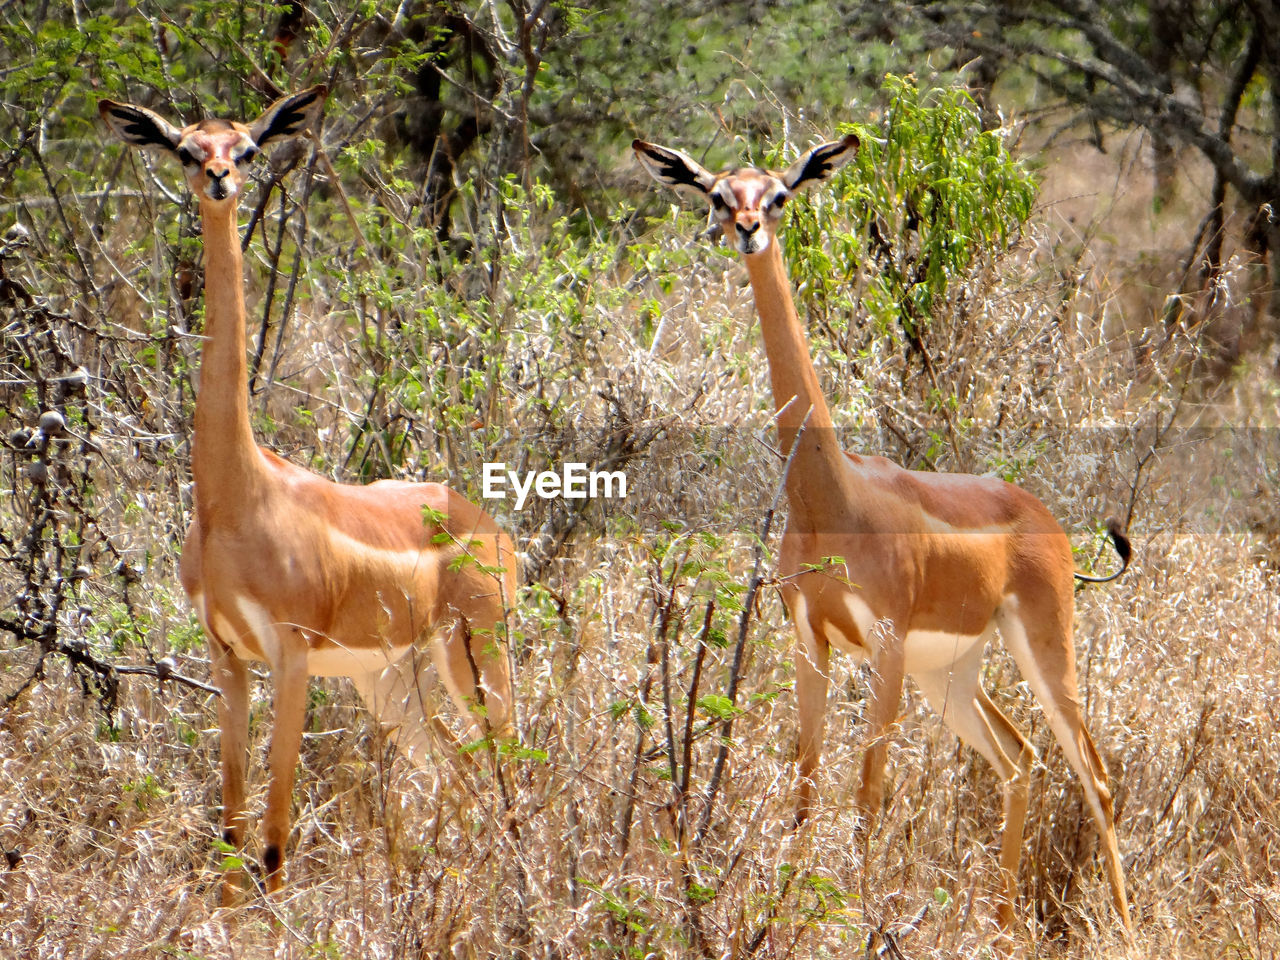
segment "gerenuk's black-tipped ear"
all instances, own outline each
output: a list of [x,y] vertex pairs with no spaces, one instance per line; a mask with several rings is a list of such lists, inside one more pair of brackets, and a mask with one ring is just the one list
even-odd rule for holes
[[795,192],[806,188],[814,183],[827,179],[832,173],[856,154],[860,142],[855,134],[848,134],[840,140],[823,143],[806,152],[782,174],[782,179],[788,190]]
[[114,135],[127,144],[141,148],[156,148],[174,153],[181,138],[181,131],[150,110],[130,104],[123,104],[104,98],[99,103],[100,115]]
[[264,112],[250,127],[250,135],[259,147],[265,147],[270,141],[296,136],[308,127],[316,130],[320,113],[329,90],[326,85],[318,85],[307,90],[281,98],[269,106]]
[[645,170],[657,181],[678,189],[692,190],[706,196],[716,182],[717,178],[685,153],[636,139],[632,142],[632,147]]

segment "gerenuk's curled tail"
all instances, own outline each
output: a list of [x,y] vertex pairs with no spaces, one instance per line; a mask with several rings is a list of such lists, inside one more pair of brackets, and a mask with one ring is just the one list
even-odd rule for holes
[[1074,576],[1078,580],[1089,583],[1105,583],[1116,579],[1123,575],[1129,565],[1132,554],[1132,547],[1119,520],[1113,518],[1108,521],[1107,531],[1112,540],[1115,549],[1121,561],[1120,569],[1106,576],[1092,576],[1075,572]]

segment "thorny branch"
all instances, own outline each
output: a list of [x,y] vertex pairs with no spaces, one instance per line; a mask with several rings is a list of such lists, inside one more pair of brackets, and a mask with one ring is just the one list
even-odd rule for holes
[[98,550],[113,561],[123,603],[132,621],[136,621],[129,589],[139,575],[99,526],[91,506],[93,479],[89,464],[102,453],[93,437],[96,428],[85,400],[90,373],[77,359],[62,331],[72,325],[68,316],[52,311],[41,298],[32,295],[21,281],[9,277],[6,268],[27,244],[24,232],[11,230],[0,250],[0,319],[5,345],[0,361],[6,388],[25,383],[29,390],[8,389],[3,399],[7,413],[13,420],[30,422],[29,416],[11,406],[32,396],[40,413],[33,426],[18,426],[3,441],[10,454],[14,525],[26,521],[22,531],[0,529],[0,564],[8,567],[20,585],[8,604],[14,613],[0,615],[0,629],[39,652],[26,677],[0,701],[7,708],[43,676],[50,655],[66,657],[86,696],[95,696],[110,719],[118,702],[120,675],[146,675],[218,694],[218,689],[178,673],[172,658],[155,659],[150,665],[117,665],[95,653],[85,635],[94,614],[83,587],[92,578],[91,554]]

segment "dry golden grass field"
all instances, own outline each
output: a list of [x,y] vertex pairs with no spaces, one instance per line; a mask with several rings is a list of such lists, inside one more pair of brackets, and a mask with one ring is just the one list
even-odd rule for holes
[[[566,515],[550,504],[490,506],[524,551],[528,583],[510,610],[519,740],[500,759],[440,746],[430,769],[412,769],[385,745],[346,681],[312,681],[284,895],[221,910],[217,722],[212,693],[142,672],[119,674],[118,700],[107,711],[94,678],[19,636],[0,637],[0,957],[8,958],[556,958],[977,958],[997,955],[994,903],[1000,784],[984,761],[945,730],[909,682],[894,733],[883,813],[862,831],[852,804],[863,749],[864,672],[836,656],[817,814],[789,833],[795,735],[791,629],[772,581],[782,515],[760,540],[782,471],[770,450],[772,405],[757,321],[741,265],[696,236],[697,220],[673,215],[622,156],[613,175],[654,218],[621,216],[575,254],[552,202],[511,195],[500,253],[457,270],[443,289],[407,220],[358,208],[368,246],[355,245],[330,193],[283,226],[272,206],[246,255],[252,347],[273,265],[292,306],[273,320],[252,402],[259,442],[334,478],[442,478],[478,499],[480,462],[617,464],[628,473],[629,496]],[[1104,572],[1114,561],[1099,526],[1108,515],[1129,516],[1136,559],[1120,581],[1078,590],[1075,640],[1086,718],[1111,774],[1136,940],[1121,939],[1080,789],[1010,659],[994,642],[984,677],[990,696],[1033,737],[1037,752],[1012,954],[1025,957],[1274,958],[1280,955],[1280,586],[1276,512],[1279,386],[1268,344],[1244,344],[1234,369],[1207,371],[1216,349],[1194,310],[1174,318],[1132,288],[1170,229],[1124,206],[1146,177],[1138,147],[1122,161],[1061,151],[1046,156],[1041,204],[1021,241],[951,293],[930,347],[958,434],[948,435],[914,359],[873,331],[809,329],[821,378],[846,445],[915,466],[1006,475],[1041,497],[1070,533],[1080,567]],[[7,433],[34,423],[42,407],[16,393],[78,406],[71,436],[49,447],[49,482],[33,484],[27,455],[3,453],[5,550],[45,556],[2,583],[7,606],[82,563],[85,575],[61,587],[60,640],[107,662],[145,667],[171,654],[181,675],[208,682],[208,655],[177,581],[176,564],[191,506],[187,459],[199,308],[169,281],[199,250],[177,236],[178,208],[126,166],[107,214],[90,196],[70,204],[80,285],[46,289],[64,261],[38,237],[5,253],[4,272],[49,303],[4,302]],[[253,708],[252,809],[261,812],[271,685],[260,671]],[[1230,309],[1246,310],[1252,268],[1237,261]],[[58,393],[72,366],[87,371],[87,388]],[[355,281],[375,264],[391,293]],[[732,705],[729,678],[740,637],[744,657]],[[311,196],[300,166],[290,203]],[[760,589],[744,607],[760,547]]]

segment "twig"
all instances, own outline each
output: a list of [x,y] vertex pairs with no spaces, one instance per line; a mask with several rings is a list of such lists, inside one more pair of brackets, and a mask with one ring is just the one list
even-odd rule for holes
[[369,255],[369,244],[361,228],[339,177],[322,145],[321,139],[308,129],[308,135],[314,144],[316,157],[322,165],[329,179],[331,190],[340,203],[352,229],[363,258],[367,259]]
[[753,551],[753,570],[739,623],[739,634],[736,643],[727,692],[729,710],[722,727],[721,742],[716,759],[701,820],[693,841],[695,847],[704,839],[709,828],[716,798],[718,794],[728,756],[736,698],[751,616],[758,591],[765,579],[761,574],[765,545],[768,540],[774,517],[785,490],[788,476],[812,411],[812,406],[806,413],[790,449],[775,493],[762,525],[761,533]]
[[[308,214],[309,200],[315,184],[316,153],[314,151],[307,167],[302,199],[295,206],[301,222],[299,228],[288,284],[283,302],[270,365],[265,380],[264,388],[263,409],[265,414],[267,400],[265,391],[275,380],[281,356],[286,325],[292,313],[301,270],[302,256],[308,230]],[[282,251],[285,224],[288,218],[284,218],[281,225],[280,238],[276,254],[277,259]]]
[[[676,596],[675,579],[684,563],[683,557],[681,563],[672,566],[671,581],[667,585],[665,604],[661,608],[657,641],[660,658],[660,665],[664,710],[664,723],[670,779],[679,800],[678,787],[680,774],[675,743],[673,707],[670,673],[670,648],[672,640],[667,636],[672,622]],[[678,621],[675,626],[677,637],[681,628]]]
[[[869,959],[887,957],[897,960],[908,960],[898,944],[901,939],[917,932],[928,912],[929,904],[928,900],[906,924],[900,924],[896,930],[889,930],[883,923],[869,934],[867,944],[866,955]],[[883,941],[882,945],[874,949],[877,936]]]
[[1143,486],[1142,475],[1161,448],[1165,436],[1175,423],[1190,382],[1190,374],[1184,380],[1176,401],[1167,421],[1162,427],[1160,423],[1160,414],[1156,414],[1153,439],[1146,452],[1140,456],[1135,457],[1135,465],[1133,477],[1130,483],[1130,496],[1126,505],[1122,525],[1123,529],[1127,530],[1131,523],[1138,495]]
[[715,604],[714,599],[708,600],[702,629],[699,639],[692,676],[687,697],[683,749],[683,767],[678,786],[677,798],[679,806],[680,841],[683,842],[688,820],[688,795],[692,763],[693,731],[696,699],[702,669],[707,651],[707,639],[710,633]]
[[[263,311],[249,372],[249,389],[251,397],[257,390],[257,381],[265,351],[279,269],[279,259],[282,253],[284,238],[291,211],[287,207],[288,195],[281,189],[280,200],[280,214],[274,251],[268,242],[263,228],[264,237],[263,242],[271,259],[271,268],[268,272],[267,287],[263,300]],[[284,177],[296,167],[296,159],[291,159],[265,183],[261,200],[251,216],[242,241],[242,249],[246,251],[257,224],[265,215],[265,209],[275,188],[281,185]]]
[[89,670],[113,689],[117,684],[116,677],[124,675],[137,675],[155,677],[162,683],[175,682],[220,697],[222,692],[219,688],[176,672],[168,659],[149,665],[116,665],[101,659],[91,653],[87,644],[81,640],[57,641],[48,646],[47,630],[37,629],[11,617],[0,617],[0,628],[18,638],[41,643],[45,647],[29,677],[15,691],[4,698],[3,705],[7,707],[13,704],[30,685],[43,676],[44,661],[51,654],[61,654],[74,666]]

